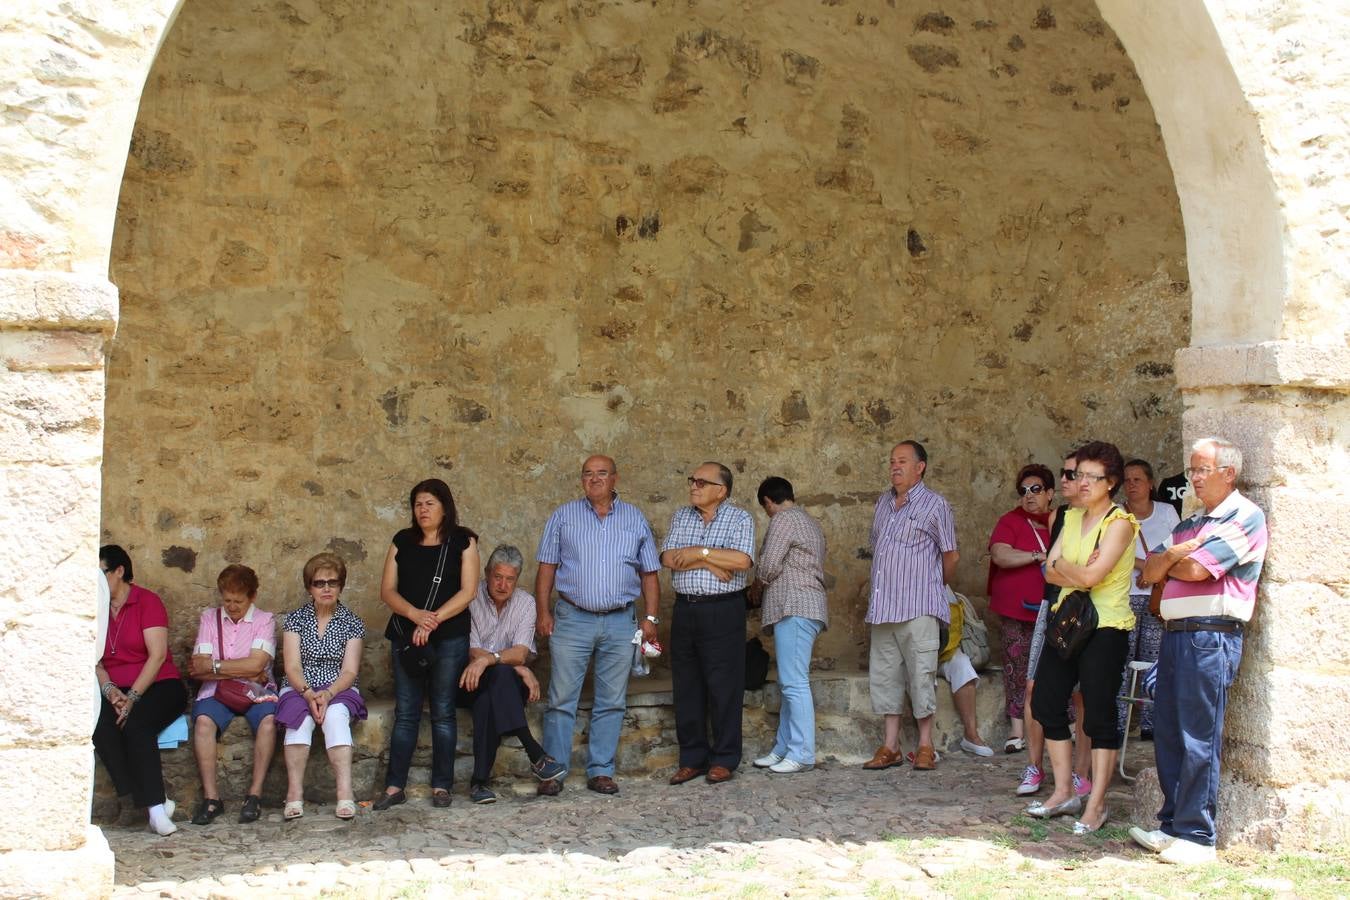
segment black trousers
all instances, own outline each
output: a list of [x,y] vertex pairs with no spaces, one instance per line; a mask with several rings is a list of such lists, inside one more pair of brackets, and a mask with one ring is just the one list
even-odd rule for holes
[[[698,768],[721,766],[734,770],[739,766],[742,754],[742,712],[744,703],[746,606],[744,592],[713,601],[693,602],[677,599],[674,608],[671,633],[671,659],[674,702],[680,766]],[[708,736],[708,722],[711,726],[711,742]]]
[[1067,704],[1076,682],[1080,685],[1084,706],[1082,730],[1091,740],[1093,749],[1113,750],[1120,748],[1121,740],[1116,705],[1129,648],[1129,632],[1115,628],[1098,628],[1078,655],[1070,661],[1062,660],[1048,642],[1041,655],[1036,674],[1032,706],[1033,715],[1043,727],[1046,740],[1070,740]]
[[525,707],[528,691],[522,679],[510,665],[492,665],[484,670],[477,688],[469,697],[473,726],[472,742],[474,757],[472,781],[485,783],[490,779],[502,736],[527,726]]
[[[102,700],[99,718],[93,734],[93,742],[97,753],[107,770],[119,796],[130,793],[136,806],[147,807],[163,803],[165,798],[158,738],[159,733],[185,711],[187,700],[186,690],[181,680],[175,678],[154,682],[134,705],[125,723],[120,727],[116,724],[117,712],[106,699]],[[120,688],[125,692],[130,686]]]

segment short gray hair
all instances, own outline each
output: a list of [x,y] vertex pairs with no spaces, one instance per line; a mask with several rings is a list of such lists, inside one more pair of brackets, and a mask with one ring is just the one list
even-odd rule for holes
[[1241,451],[1234,443],[1218,437],[1205,437],[1194,442],[1191,449],[1195,452],[1208,447],[1213,447],[1215,454],[1215,467],[1229,467],[1233,469],[1236,479],[1241,477],[1243,465],[1243,456]]
[[505,565],[515,568],[519,574],[523,569],[524,561],[521,551],[513,545],[505,544],[496,546],[489,557],[485,568],[490,572],[495,565]]

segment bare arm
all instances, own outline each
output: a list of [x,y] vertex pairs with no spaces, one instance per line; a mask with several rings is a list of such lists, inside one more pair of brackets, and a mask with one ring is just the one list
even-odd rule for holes
[[467,609],[477,591],[480,566],[480,562],[477,541],[471,538],[468,547],[462,552],[461,563],[460,589],[435,611],[440,622],[445,622]]
[[189,673],[193,678],[202,681],[211,681],[228,680],[234,678],[243,678],[251,680],[261,680],[271,663],[273,657],[267,651],[260,648],[252,650],[246,658],[221,660],[218,674],[213,674],[213,662],[211,654],[194,654],[190,660]]
[[142,695],[154,682],[155,678],[168,655],[167,639],[169,630],[165,627],[157,626],[143,629],[143,635],[147,653],[147,658],[140,672],[130,688]]
[[953,550],[942,553],[942,564],[943,580],[944,584],[950,584],[955,574],[959,560],[959,551]]
[[1038,563],[1043,560],[1043,555],[1038,551],[1021,550],[1013,548],[1010,544],[999,542],[990,546],[990,558],[995,566],[1005,569],[1013,569]]
[[[1192,560],[1188,560],[1189,555],[1203,543],[1198,537],[1172,546],[1161,552],[1149,555],[1143,569],[1143,580],[1150,584],[1155,584],[1167,577],[1176,577],[1181,580],[1198,581],[1210,577],[1209,573]],[[1183,561],[1190,562],[1196,568],[1205,573],[1203,577],[1184,578],[1181,572],[1195,573],[1190,567],[1184,567],[1176,574],[1172,570]]]
[[536,614],[536,633],[544,637],[551,636],[554,626],[553,617],[549,606],[556,578],[557,564],[539,563],[537,571],[535,584]]
[[[643,572],[641,576],[641,590],[645,611],[644,616],[657,616],[659,608],[660,590],[658,572]],[[638,622],[645,640],[650,641],[657,639],[658,635],[656,626],[642,617]]]
[[1081,589],[1089,589],[1100,583],[1120,559],[1121,555],[1129,550],[1134,537],[1133,528],[1127,520],[1119,519],[1110,524],[1101,539],[1094,558],[1084,565],[1077,565],[1067,561],[1061,556],[1056,559],[1052,567],[1047,573],[1047,581],[1053,584]]
[[708,548],[710,552],[706,558],[702,554],[702,547],[693,546],[666,550],[661,555],[661,563],[674,571],[686,571],[701,568],[711,571],[720,570],[730,573],[745,571],[752,567],[753,561],[749,555],[741,551],[724,548]]
[[310,693],[309,686],[303,675],[300,658],[300,638],[297,632],[285,631],[283,635],[283,653],[284,659],[283,670],[290,687],[304,696]]
[[[525,666],[529,659],[529,649],[523,645],[515,645],[500,652],[500,664],[512,666]],[[492,665],[498,663],[492,652],[482,648],[470,648],[470,664],[482,660],[487,665]]]

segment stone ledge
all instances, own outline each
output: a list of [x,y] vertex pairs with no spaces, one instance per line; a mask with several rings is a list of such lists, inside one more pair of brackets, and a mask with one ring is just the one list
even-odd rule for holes
[[118,290],[107,278],[60,272],[48,272],[24,270],[0,270],[0,330],[65,330],[103,333],[109,336],[115,330],[118,316]]
[[1343,343],[1318,344],[1292,341],[1270,341],[1245,345],[1227,345],[1181,348],[1175,355],[1175,375],[1180,390],[1193,390],[1229,386],[1270,386],[1303,387],[1350,391],[1350,355]]
[[[817,756],[849,764],[868,760],[881,738],[882,720],[871,711],[867,672],[813,672],[812,682],[817,722]],[[669,678],[661,674],[631,681],[616,763],[619,776],[646,775],[676,766],[678,752]],[[353,782],[358,799],[373,796],[382,785],[394,715],[393,699],[378,698],[368,701],[369,718],[354,728]],[[244,723],[236,722],[217,745],[218,775],[222,795],[231,810],[236,810],[251,777],[252,737]],[[777,727],[780,698],[777,682],[771,680],[760,690],[745,692],[743,720],[745,763],[770,748]],[[190,742],[162,755],[167,791],[186,811],[194,807],[201,788]],[[1005,729],[1001,672],[992,669],[981,674],[976,715],[983,736],[992,747],[1002,745]],[[935,745],[943,753],[954,752],[963,733],[948,690],[940,680],[934,734]],[[331,802],[334,783],[318,737],[306,773],[306,797],[313,802]],[[424,714],[409,781],[409,794],[415,797],[426,795],[430,762],[430,721]],[[456,790],[462,790],[472,770],[470,712],[460,709],[457,718]],[[528,759],[512,739],[501,746],[494,774],[499,778],[529,780]],[[102,765],[96,767],[95,821],[107,821],[116,814],[116,802]],[[285,794],[285,772],[281,752],[276,753],[263,786],[264,803],[278,805]],[[583,768],[591,699],[582,697],[574,733],[572,766]],[[535,702],[526,712],[536,739],[542,735],[543,702]],[[902,745],[913,748],[916,737],[911,723],[902,732]]]

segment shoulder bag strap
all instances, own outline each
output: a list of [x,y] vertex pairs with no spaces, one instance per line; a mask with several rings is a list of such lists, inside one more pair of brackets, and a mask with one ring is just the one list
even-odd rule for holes
[[217,607],[217,617],[218,639],[217,646],[220,660],[225,660],[225,652],[223,636],[223,612],[221,607]]
[[[425,611],[431,609],[435,601],[435,597],[440,584],[443,580],[443,574],[448,554],[449,540],[442,542],[438,558],[436,569],[429,588],[428,594],[421,609]],[[403,628],[398,616],[395,616],[394,620],[396,628],[402,638],[403,636]]]

